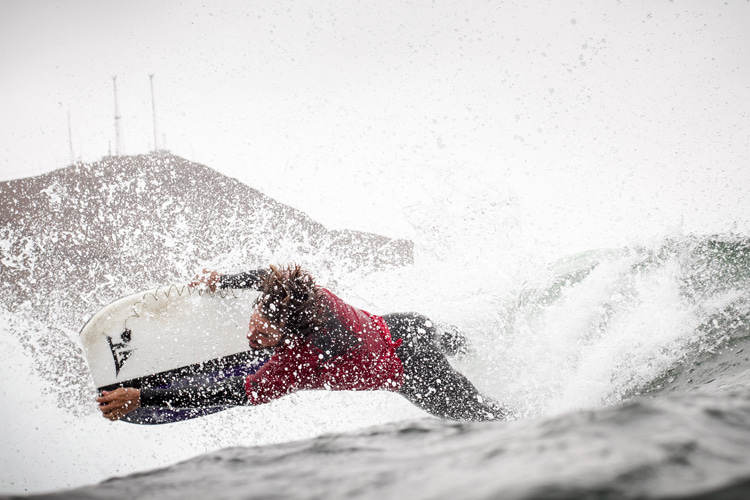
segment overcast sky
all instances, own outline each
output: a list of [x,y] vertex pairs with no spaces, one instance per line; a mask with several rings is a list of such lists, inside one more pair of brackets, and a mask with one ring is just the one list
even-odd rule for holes
[[154,147],[149,74],[154,74],[159,140],[173,153],[205,164],[305,210],[329,225],[401,233],[403,209],[450,185],[462,193],[500,188],[514,192],[542,220],[546,218],[579,219],[592,210],[602,212],[608,226],[636,211],[655,224],[688,217],[707,231],[748,226],[750,174],[750,4],[747,0],[445,1],[168,2],[48,1],[0,1],[0,179],[36,175],[71,163],[67,113],[71,115],[73,157],[90,162],[115,150],[113,75],[117,76],[124,153],[144,153]]

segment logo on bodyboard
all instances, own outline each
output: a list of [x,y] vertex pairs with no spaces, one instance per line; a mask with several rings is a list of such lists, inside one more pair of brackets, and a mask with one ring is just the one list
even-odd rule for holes
[[116,375],[119,375],[120,370],[133,351],[133,349],[127,349],[132,338],[132,331],[126,328],[120,336],[121,342],[114,343],[112,337],[106,336],[112,353],[116,369]]

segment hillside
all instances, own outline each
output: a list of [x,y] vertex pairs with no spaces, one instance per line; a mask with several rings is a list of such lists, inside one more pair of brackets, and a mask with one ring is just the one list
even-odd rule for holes
[[70,166],[41,176],[0,183],[0,278],[4,286],[11,285],[25,300],[29,284],[47,289],[73,287],[83,292],[95,290],[118,276],[128,276],[136,289],[183,278],[199,264],[220,255],[232,254],[236,260],[252,266],[276,262],[279,256],[303,261],[313,256],[316,261],[326,261],[344,271],[362,267],[376,270],[412,262],[412,242],[354,231],[331,231],[298,210],[277,202],[254,189],[206,167],[169,154],[131,157],[111,157],[95,164]]

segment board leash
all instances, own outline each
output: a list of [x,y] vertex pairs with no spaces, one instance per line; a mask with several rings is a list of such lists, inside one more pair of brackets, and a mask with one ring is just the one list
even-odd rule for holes
[[155,300],[159,300],[162,295],[164,298],[168,299],[174,291],[179,297],[185,294],[192,295],[196,293],[200,296],[207,295],[211,297],[218,296],[223,299],[232,296],[232,298],[240,298],[235,289],[224,289],[213,291],[205,289],[201,289],[187,285],[174,285],[174,284],[168,287],[161,287],[154,290],[145,292],[142,298],[144,300],[150,296]]

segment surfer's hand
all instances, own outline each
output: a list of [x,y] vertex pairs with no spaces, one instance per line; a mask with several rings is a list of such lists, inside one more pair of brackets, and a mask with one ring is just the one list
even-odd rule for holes
[[193,281],[188,285],[192,287],[197,287],[202,285],[206,287],[210,292],[215,292],[221,276],[221,274],[216,271],[208,271],[207,269],[203,269],[202,274],[196,275],[193,279]]
[[114,421],[118,420],[128,413],[140,407],[140,390],[135,388],[119,388],[114,391],[103,391],[101,396],[96,399],[99,404],[99,409],[102,411],[104,418]]

